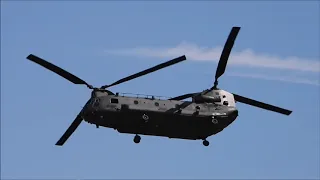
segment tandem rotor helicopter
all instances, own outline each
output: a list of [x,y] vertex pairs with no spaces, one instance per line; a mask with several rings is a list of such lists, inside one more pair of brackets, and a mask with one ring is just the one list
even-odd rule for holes
[[[141,139],[140,135],[160,136],[164,137],[181,139],[196,140],[203,140],[203,145],[208,147],[209,143],[206,139],[211,136],[220,132],[231,124],[238,117],[238,111],[236,107],[236,102],[240,102],[246,104],[286,115],[290,115],[292,111],[247,98],[218,88],[218,78],[224,74],[229,56],[235,40],[241,27],[233,27],[224,46],[216,71],[214,85],[209,89],[198,92],[186,94],[172,98],[166,99],[157,98],[154,96],[147,96],[143,97],[137,96],[130,96],[109,91],[108,88],[169,66],[187,60],[184,55],[127,77],[121,79],[109,85],[100,86],[100,88],[94,87],[83,80],[68,72],[32,54],[26,58],[54,72],[75,84],[80,84],[85,85],[92,90],[91,97],[63,135],[55,145],[62,146],[76,129],[83,120],[91,124],[95,124],[97,128],[101,126],[115,129],[120,133],[135,134],[134,139],[134,143],[139,143]],[[183,101],[188,98],[192,98],[192,101]]]

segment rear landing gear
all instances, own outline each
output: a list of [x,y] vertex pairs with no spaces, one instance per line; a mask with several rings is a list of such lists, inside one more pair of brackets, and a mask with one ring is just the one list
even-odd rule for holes
[[209,141],[205,140],[203,142],[204,147],[205,146],[209,146]]
[[135,135],[134,140],[135,143],[140,143],[141,137],[139,135]]

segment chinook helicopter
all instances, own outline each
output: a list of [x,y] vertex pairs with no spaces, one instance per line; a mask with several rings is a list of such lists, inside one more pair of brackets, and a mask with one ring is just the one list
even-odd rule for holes
[[[75,84],[80,84],[85,85],[92,90],[91,97],[63,135],[55,144],[61,147],[76,129],[83,120],[91,124],[95,124],[98,129],[99,126],[116,129],[119,133],[135,134],[134,139],[134,143],[139,143],[141,139],[140,135],[160,136],[171,138],[193,140],[203,140],[203,146],[209,146],[207,138],[220,132],[231,124],[238,117],[238,111],[236,107],[236,101],[267,110],[272,111],[286,115],[290,115],[292,111],[247,98],[218,88],[218,78],[224,74],[230,53],[240,29],[240,27],[233,27],[224,46],[216,71],[214,85],[209,89],[204,90],[200,92],[186,94],[172,98],[164,98],[153,96],[128,95],[124,94],[110,92],[107,88],[133,79],[186,60],[184,55],[127,77],[121,79],[109,85],[100,86],[100,88],[94,87],[83,80],[68,72],[32,54],[26,58],[54,72]],[[193,101],[186,101],[190,97]]]

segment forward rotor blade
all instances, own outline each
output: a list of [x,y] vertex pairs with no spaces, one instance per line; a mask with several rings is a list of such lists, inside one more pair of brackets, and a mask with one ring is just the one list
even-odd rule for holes
[[224,48],[220,57],[220,59],[217,68],[215,77],[216,81],[225,71],[229,56],[234,44],[236,38],[240,30],[240,27],[233,27],[231,31],[225,44]]
[[56,145],[58,146],[62,146],[72,134],[75,131],[82,121],[83,120],[81,116],[79,115],[81,114],[79,114],[66,131],[62,136],[57,142]]
[[83,80],[74,75],[59,67],[47,61],[32,54],[31,54],[27,56],[27,59],[36,63],[47,69],[52,71],[64,78],[75,84],[84,84],[88,86],[89,87],[90,85],[88,84]]
[[169,100],[181,100],[189,98],[194,96],[199,93],[188,93],[190,94],[186,94],[172,98],[168,99]]
[[161,69],[169,66],[180,62],[186,60],[186,59],[185,55],[179,57],[166,62],[160,64],[153,67],[140,72],[129,76],[119,80],[109,85],[106,85],[101,87],[102,89],[106,88],[122,83],[136,78],[147,74]]
[[267,110],[272,111],[286,115],[290,115],[292,112],[292,111],[278,107],[268,104],[251,99],[235,94],[233,94],[236,101],[246,104],[261,108]]

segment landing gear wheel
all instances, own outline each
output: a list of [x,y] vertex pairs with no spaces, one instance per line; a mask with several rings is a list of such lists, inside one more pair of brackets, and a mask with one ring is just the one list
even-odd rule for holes
[[134,140],[135,143],[140,143],[141,137],[139,135],[135,135]]
[[203,142],[204,147],[205,146],[209,146],[209,141],[205,140]]
[[216,119],[212,119],[212,123],[214,124],[218,124],[218,120]]

